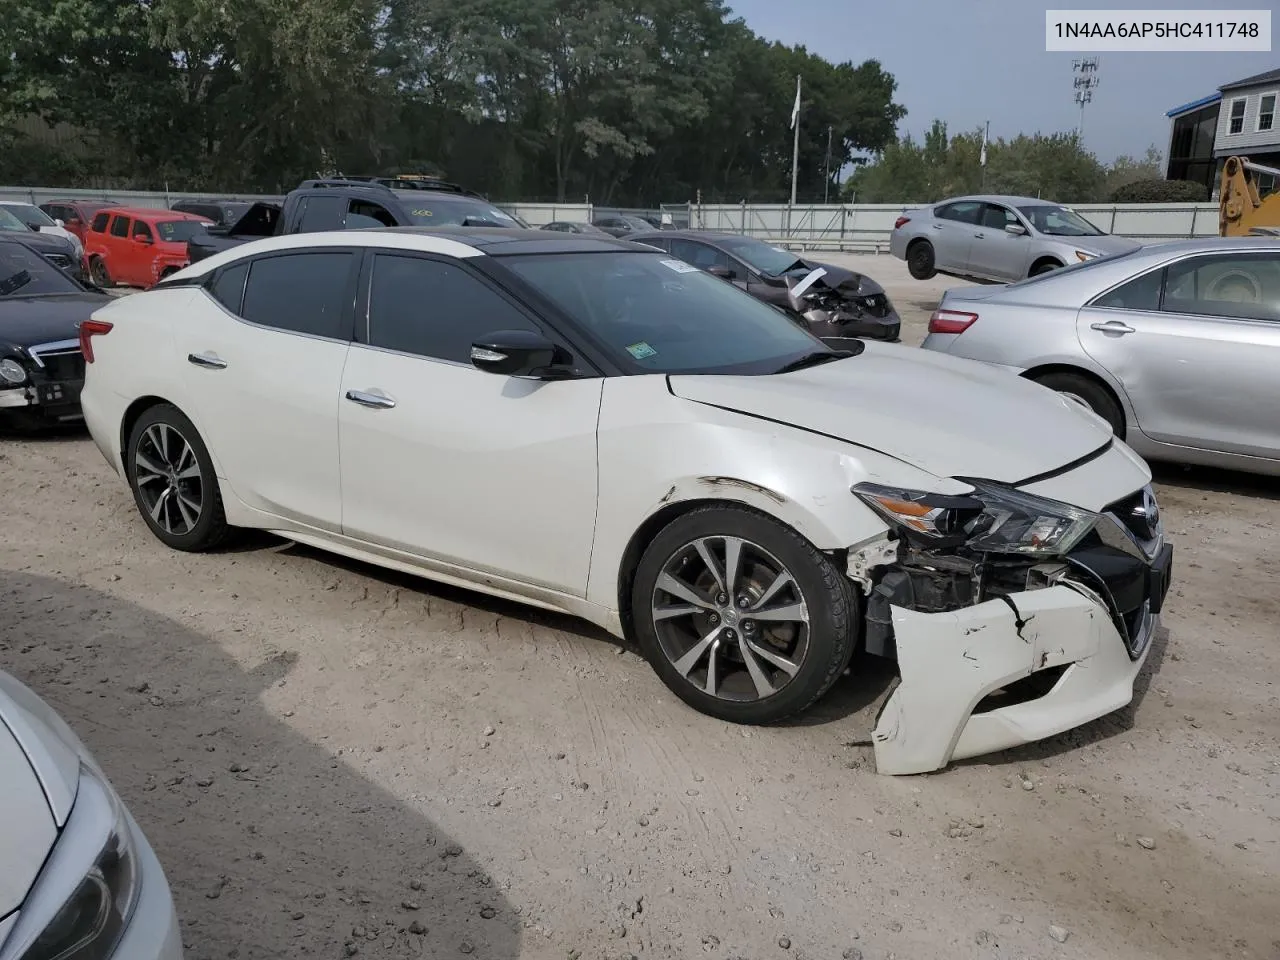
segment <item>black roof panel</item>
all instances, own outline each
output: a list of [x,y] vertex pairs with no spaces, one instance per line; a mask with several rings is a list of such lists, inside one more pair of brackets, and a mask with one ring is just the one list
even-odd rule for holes
[[540,253],[603,252],[613,250],[636,250],[652,253],[652,248],[607,236],[563,233],[533,229],[447,226],[439,227],[415,226],[369,228],[364,232],[407,233],[450,238],[474,247],[494,256]]

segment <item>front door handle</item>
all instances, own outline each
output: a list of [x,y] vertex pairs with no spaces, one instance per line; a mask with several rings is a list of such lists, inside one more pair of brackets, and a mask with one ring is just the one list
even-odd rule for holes
[[932,224],[932,229],[936,230],[940,230],[942,229],[942,225],[940,224]]
[[193,354],[188,355],[187,361],[195,365],[211,369],[225,369],[228,365],[226,361],[212,354]]
[[396,404],[395,400],[383,394],[363,391],[350,390],[345,393],[345,399],[370,408],[385,409],[395,408]]
[[1105,321],[1091,324],[1091,329],[1096,331],[1123,335],[1135,332],[1136,329],[1120,321]]

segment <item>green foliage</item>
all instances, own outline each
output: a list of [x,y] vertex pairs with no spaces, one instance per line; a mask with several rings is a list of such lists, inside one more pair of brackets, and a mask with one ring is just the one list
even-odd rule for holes
[[[893,103],[896,84],[877,62],[832,64],[803,48],[767,43],[730,15],[722,0],[48,0],[17,5],[15,15],[0,23],[0,46],[15,53],[0,64],[0,126],[30,116],[75,126],[104,158],[96,174],[59,174],[63,185],[123,178],[131,186],[205,190],[280,190],[321,170],[361,173],[435,168],[493,196],[566,199],[628,205],[670,199],[783,200],[790,194],[792,134],[789,123],[796,74],[803,77],[804,101],[800,127],[799,196],[813,201],[856,154],[892,145],[904,108]],[[0,180],[28,179],[32,171],[0,154]]]
[[1206,187],[1198,182],[1182,180],[1144,179],[1124,184],[1113,191],[1110,198],[1115,203],[1159,203],[1204,202],[1208,199]]
[[981,192],[1010,195],[1043,197],[1061,202],[1106,201],[1113,190],[1130,181],[1160,176],[1160,153],[1153,146],[1141,160],[1123,156],[1107,167],[1083,147],[1075,133],[1020,135],[1010,140],[998,139],[988,141],[986,169],[981,164],[982,130],[950,136],[944,123],[935,120],[921,145],[908,135],[882,149],[871,161],[856,170],[845,186],[845,195],[867,203],[933,202],[951,196]]

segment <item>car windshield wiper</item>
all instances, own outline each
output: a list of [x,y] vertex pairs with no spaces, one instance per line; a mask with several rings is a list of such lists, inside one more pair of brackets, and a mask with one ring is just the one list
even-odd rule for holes
[[816,351],[805,354],[789,362],[773,372],[777,374],[781,374],[795,371],[828,362],[848,358],[854,356],[854,352],[847,350],[829,350],[820,352]]

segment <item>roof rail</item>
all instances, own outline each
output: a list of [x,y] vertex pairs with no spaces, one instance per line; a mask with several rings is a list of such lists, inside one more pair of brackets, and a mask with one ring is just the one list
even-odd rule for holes
[[389,188],[380,183],[347,178],[324,178],[322,179],[309,179],[302,182],[297,189],[325,189],[330,188],[353,187],[390,192]]

